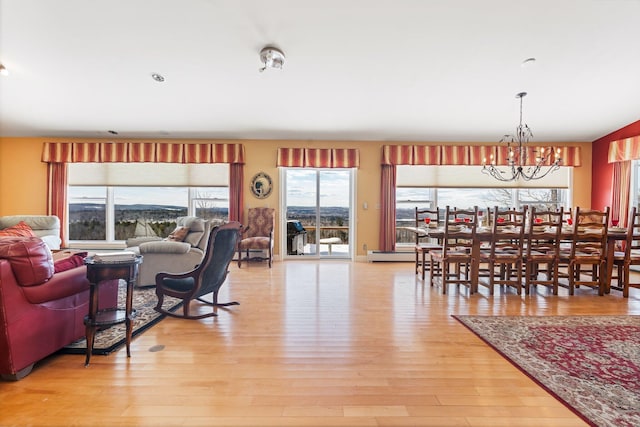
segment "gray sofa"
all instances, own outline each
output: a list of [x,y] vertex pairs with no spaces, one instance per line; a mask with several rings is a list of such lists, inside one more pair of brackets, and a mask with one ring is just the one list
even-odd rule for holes
[[57,216],[43,215],[15,215],[13,216],[6,216],[0,217],[0,229],[14,226],[23,221],[32,228],[35,235],[43,240],[51,250],[59,250],[61,246],[60,230],[61,230],[59,218]]
[[192,270],[202,261],[208,240],[211,225],[209,221],[193,216],[177,217],[176,227],[188,227],[189,231],[182,242],[171,241],[157,237],[144,237],[127,239],[127,249],[143,256],[143,261],[139,268],[137,286],[148,286],[155,285],[155,275],[160,272],[178,273]]

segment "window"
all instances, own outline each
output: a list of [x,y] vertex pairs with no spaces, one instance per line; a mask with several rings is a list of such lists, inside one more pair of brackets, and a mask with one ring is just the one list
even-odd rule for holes
[[76,163],[69,165],[68,210],[68,220],[69,240],[73,242],[118,242],[132,237],[151,236],[166,237],[175,227],[175,219],[180,216],[191,215],[219,222],[228,220],[229,203],[228,164],[187,165],[183,164],[153,164],[147,163],[125,164],[106,163],[102,164]]
[[631,167],[631,176],[630,201],[629,199],[630,206],[635,206],[640,210],[640,160],[632,160]]
[[493,208],[494,206],[519,208],[525,205],[553,209],[568,205],[569,197],[569,184],[571,177],[571,168],[561,168],[551,180],[545,180],[501,184],[493,178],[489,179],[480,172],[480,168],[467,166],[397,166],[396,185],[396,242],[398,247],[415,245],[415,235],[402,227],[415,225],[415,208],[433,208],[438,206],[444,217],[444,210],[446,206],[462,208],[477,206],[481,209]]
[[515,190],[515,202],[514,206],[519,207],[523,206],[536,207],[536,209],[553,210],[570,205],[568,204],[568,190],[557,188],[540,188],[538,189],[529,188],[525,189],[519,189]]
[[107,198],[106,187],[70,187],[68,189],[69,235],[70,240],[106,240],[107,236],[105,224],[107,224]]

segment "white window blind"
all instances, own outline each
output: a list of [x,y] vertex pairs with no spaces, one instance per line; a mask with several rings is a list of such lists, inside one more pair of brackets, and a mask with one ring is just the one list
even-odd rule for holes
[[229,164],[222,163],[208,164],[145,163],[69,163],[69,171],[68,184],[74,186],[179,186],[192,187],[229,186]]
[[529,181],[520,180],[509,182],[501,182],[481,172],[481,166],[432,166],[410,165],[399,165],[397,168],[396,187],[436,187],[445,188],[450,187],[473,188],[570,188],[572,167],[562,167],[541,179]]

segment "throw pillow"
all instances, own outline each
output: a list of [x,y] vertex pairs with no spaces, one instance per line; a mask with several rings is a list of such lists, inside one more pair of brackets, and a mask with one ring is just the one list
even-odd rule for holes
[[84,260],[88,253],[86,252],[80,252],[72,255],[66,258],[54,261],[54,273],[57,273],[75,268],[84,265]]
[[13,226],[8,227],[4,229],[0,230],[0,237],[36,237],[31,227],[23,221],[20,221],[19,223]]
[[52,277],[54,270],[54,265],[51,252],[46,245],[40,238],[34,237],[14,237],[0,239],[0,257],[8,260],[18,283],[22,286],[33,286],[43,283]]
[[185,238],[189,232],[189,228],[187,227],[180,226],[175,229],[167,238],[167,240],[171,241],[182,242]]

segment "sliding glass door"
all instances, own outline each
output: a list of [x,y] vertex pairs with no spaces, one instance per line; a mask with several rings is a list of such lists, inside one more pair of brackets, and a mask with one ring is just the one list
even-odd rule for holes
[[354,174],[351,169],[328,169],[282,168],[280,182],[284,184],[282,201],[283,223],[281,227],[283,238],[282,248],[285,258],[307,257],[322,258],[352,258],[353,248],[353,200]]

